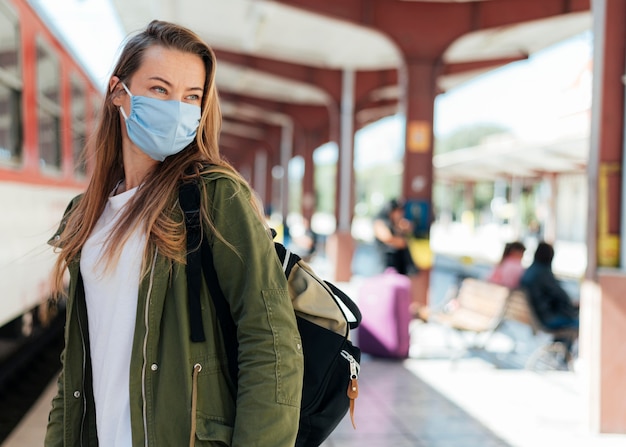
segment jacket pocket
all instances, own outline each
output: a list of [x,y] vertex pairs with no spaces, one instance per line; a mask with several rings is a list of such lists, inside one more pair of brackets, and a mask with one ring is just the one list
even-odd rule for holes
[[[196,437],[198,441],[206,442],[207,446],[222,446],[230,446],[231,444],[233,433],[233,428],[218,421],[209,418],[200,414],[198,414],[196,418]],[[196,446],[205,445],[204,443],[196,443]]]
[[300,408],[301,401],[303,370],[303,359],[302,344],[297,327],[293,307],[288,292],[282,289],[262,290],[267,313],[273,336],[274,351],[276,358],[276,402]]
[[[190,367],[192,371],[192,402],[196,401],[196,406],[198,417],[203,416],[212,420],[228,424],[235,420],[235,409],[236,391],[231,382],[228,373],[228,362],[226,358],[214,356],[195,356],[192,360]],[[195,371],[198,366],[197,374]]]

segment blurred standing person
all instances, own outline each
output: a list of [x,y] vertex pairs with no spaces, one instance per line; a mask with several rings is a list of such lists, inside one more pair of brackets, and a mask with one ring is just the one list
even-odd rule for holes
[[417,270],[408,248],[408,239],[412,233],[412,225],[404,216],[404,207],[402,202],[392,199],[383,207],[373,222],[373,228],[381,263],[384,268],[383,272],[366,279],[359,291],[359,302],[363,316],[359,332],[359,345],[362,351],[371,355],[389,358],[405,358],[409,356],[410,340],[409,326],[414,310],[412,306],[413,296],[413,279]]
[[384,206],[374,220],[373,224],[374,234],[377,246],[384,268],[393,268],[399,273],[405,275],[413,275],[418,273],[418,269],[411,255],[408,245],[408,241],[413,229],[411,223],[404,215],[404,206],[403,202],[396,199],[392,199]]
[[505,286],[511,289],[519,288],[520,280],[525,270],[521,262],[526,249],[523,243],[516,241],[514,242],[506,243],[503,252],[501,259],[497,266],[493,269],[487,279],[488,281]]
[[311,227],[308,219],[302,218],[301,223],[290,229],[290,236],[291,240],[288,248],[307,262],[310,262],[317,249],[318,237],[317,233],[314,232]]
[[[45,446],[165,446],[200,445],[292,447],[297,436],[304,361],[285,276],[276,258],[273,242],[249,184],[219,154],[218,140],[221,117],[215,81],[216,60],[212,50],[192,31],[167,22],[153,21],[142,31],[127,40],[109,81],[94,141],[94,171],[85,193],[71,201],[57,233],[51,241],[59,254],[55,269],[56,293],[61,294],[66,267],[70,272],[63,365],[49,418]],[[217,275],[237,331],[238,383],[231,379],[223,336],[208,288],[201,283],[199,312],[192,312],[187,302],[186,247],[185,217],[179,203],[179,187],[185,182],[196,182],[200,195],[201,233],[210,245]]]

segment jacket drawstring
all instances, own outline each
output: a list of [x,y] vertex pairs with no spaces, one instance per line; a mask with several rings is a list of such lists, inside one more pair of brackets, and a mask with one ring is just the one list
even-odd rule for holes
[[198,375],[202,368],[202,364],[196,363],[193,368],[192,383],[192,390],[191,413],[191,421],[190,440],[189,447],[195,447],[196,429],[196,419],[197,393],[197,389]]

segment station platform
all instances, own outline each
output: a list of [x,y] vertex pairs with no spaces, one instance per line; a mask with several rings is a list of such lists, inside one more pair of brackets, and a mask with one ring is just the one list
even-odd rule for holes
[[[485,350],[458,352],[463,344],[442,326],[415,320],[411,324],[411,351],[407,360],[385,360],[364,355],[361,363],[360,390],[355,413],[356,431],[347,417],[323,445],[323,447],[538,447],[566,446],[571,447],[626,447],[626,435],[594,434],[589,431],[585,386],[585,373],[579,362],[573,371],[531,371],[524,368],[525,360],[541,341],[526,328],[511,328],[518,343],[515,353],[511,354],[512,339],[505,333],[493,335]],[[53,381],[28,415],[1,447],[37,447],[42,446],[49,407],[57,385]],[[431,298],[433,302],[439,301],[449,286],[456,278],[460,267],[444,256],[438,256],[430,277]],[[336,284],[358,303],[359,290],[365,277],[357,274],[350,281]],[[322,258],[311,263],[321,277],[331,277],[331,266]],[[355,256],[359,270],[369,270],[363,266],[371,257],[367,249],[361,249]],[[358,328],[353,338],[358,341]]]
[[485,351],[467,352],[457,360],[451,359],[454,350],[459,349],[444,328],[433,323],[414,321],[412,325],[410,359],[399,361],[377,359],[366,356],[362,361],[359,396],[356,408],[356,431],[352,427],[349,420],[344,420],[323,446],[328,447],[386,447],[390,446],[407,447],[550,447],[557,446],[580,447],[617,447],[626,445],[626,435],[608,434],[593,434],[588,430],[587,407],[583,385],[584,375],[583,371],[531,371],[523,368],[525,355],[533,350],[530,333],[527,346],[514,356],[509,355],[510,343],[506,336],[494,337]]
[[[464,352],[457,360],[450,359],[459,346],[442,325],[414,320],[411,327],[411,356],[405,360],[385,360],[364,355],[361,363],[360,390],[355,412],[356,431],[346,417],[322,447],[548,447],[557,446],[580,447],[622,447],[626,445],[626,435],[591,434],[587,428],[586,402],[582,384],[584,371],[530,371],[523,368],[524,356],[533,349],[531,334],[514,357],[508,354],[511,342],[505,334],[494,336],[484,352]],[[56,384],[52,382],[37,404],[2,446],[7,447],[39,447],[43,445],[47,415]],[[358,300],[359,277],[348,283],[339,283],[339,287]]]

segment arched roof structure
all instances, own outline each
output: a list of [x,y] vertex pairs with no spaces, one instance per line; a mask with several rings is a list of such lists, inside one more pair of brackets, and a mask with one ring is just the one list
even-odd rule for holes
[[[486,71],[510,62],[526,58],[539,50],[590,28],[591,16],[587,0],[566,2],[547,0],[471,0],[462,2],[451,0],[412,1],[404,0],[382,1],[353,0],[338,2],[332,0],[296,1],[240,0],[114,0],[124,26],[128,32],[142,28],[152,18],[174,21],[197,31],[216,51],[218,58],[217,84],[220,91],[227,94],[224,98],[225,133],[236,139],[260,134],[268,124],[263,118],[264,110],[294,116],[303,126],[317,129],[320,144],[337,138],[330,116],[338,114],[338,102],[341,95],[341,71],[352,70],[370,78],[357,94],[357,128],[389,115],[405,112],[406,52],[403,46],[411,46],[422,52],[439,51],[443,41],[445,50],[437,57],[441,68],[436,87],[438,92],[447,91]],[[465,30],[450,42],[444,42],[451,35],[447,28],[459,27],[460,22]],[[244,127],[229,125],[228,120],[239,121],[242,109],[247,110]],[[381,29],[397,20],[399,32],[396,36]],[[249,105],[259,113],[251,114]],[[306,124],[309,114],[314,122]],[[241,141],[240,146],[250,146]]]

